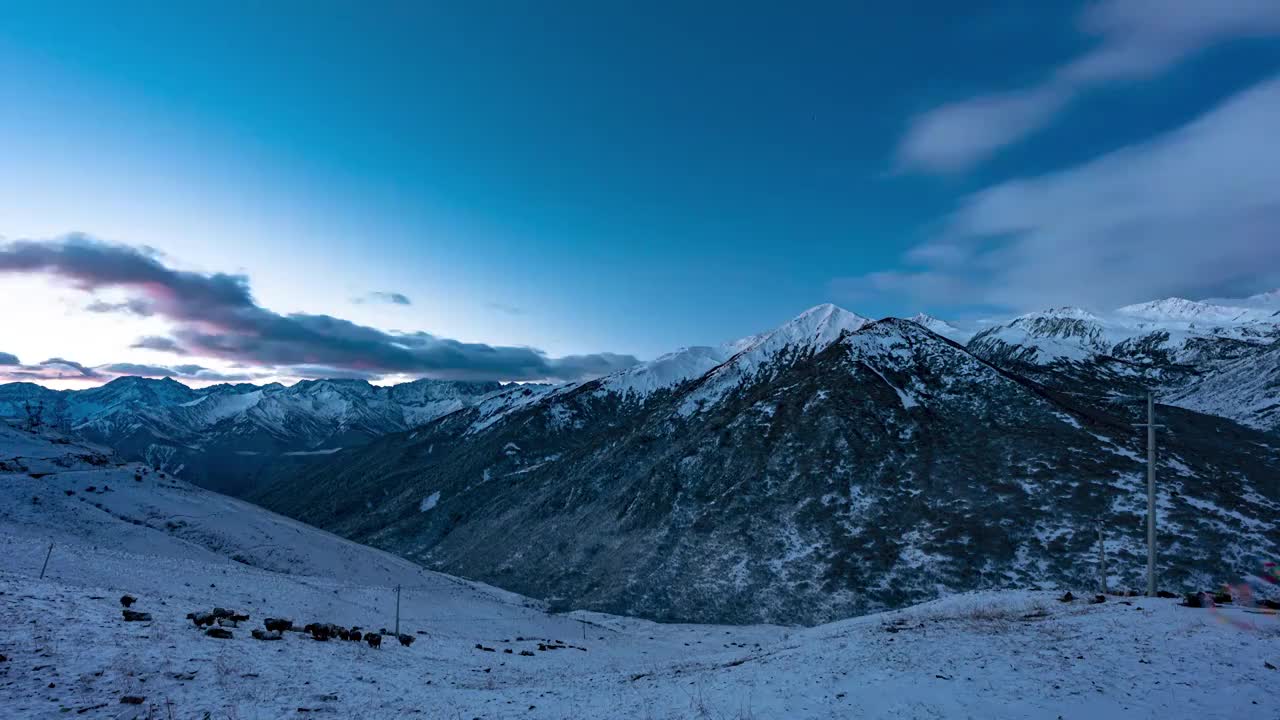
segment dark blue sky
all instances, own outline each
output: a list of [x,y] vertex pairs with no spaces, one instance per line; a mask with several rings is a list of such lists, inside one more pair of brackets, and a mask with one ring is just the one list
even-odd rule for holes
[[[0,9],[0,181],[0,236],[44,238],[78,230],[124,244],[156,246],[181,267],[246,272],[259,302],[281,312],[326,312],[390,329],[421,330],[471,341],[536,346],[558,354],[605,350],[651,356],[683,344],[709,344],[764,329],[825,300],[871,316],[929,311],[958,318],[1067,301],[1088,305],[1143,299],[1151,293],[1254,292],[1276,278],[1271,265],[1252,282],[1235,266],[1210,279],[1194,278],[1195,257],[1127,293],[1096,293],[1089,265],[1064,269],[1082,277],[1046,292],[1003,293],[1022,250],[965,244],[962,260],[940,262],[918,250],[968,233],[983,239],[1055,224],[1051,216],[956,223],[957,212],[988,193],[1025,179],[1063,177],[1111,152],[1147,147],[1280,73],[1280,44],[1264,2],[1234,14],[1210,9],[1164,17],[1150,1],[1108,1],[1095,19],[1080,2],[936,2],[892,3],[418,3],[80,3]],[[912,127],[937,108],[1011,92],[1032,94],[1025,105],[996,110],[1000,123],[1028,112],[1032,129],[1006,133],[988,120],[946,122],[920,154],[906,150]],[[1111,238],[1070,235],[1041,240],[1064,252],[1074,242],[1124,254]],[[350,303],[352,295],[403,292],[413,304]],[[995,149],[969,152],[972,137],[990,129],[1001,137]],[[1127,236],[1157,233],[1165,217],[1145,218]],[[1093,52],[1101,69],[1073,69]],[[1246,110],[1267,113],[1275,107],[1260,101]]]

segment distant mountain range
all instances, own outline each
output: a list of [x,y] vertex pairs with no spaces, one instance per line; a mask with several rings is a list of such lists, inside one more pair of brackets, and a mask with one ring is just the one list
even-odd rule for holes
[[1161,574],[1168,588],[1199,588],[1233,579],[1280,550],[1280,294],[1231,305],[1170,299],[1099,313],[1060,307],[970,329],[929,316],[872,320],[830,305],[819,306],[772,330],[718,346],[685,348],[601,379],[552,386],[419,381],[386,388],[356,381],[312,380],[289,387],[230,385],[194,390],[172,381],[125,378],[92,390],[58,393],[25,383],[0,386],[0,414],[20,414],[28,401],[42,402],[51,421],[219,490],[243,494],[269,508],[441,569],[571,607],[686,621],[808,623],[919,601],[947,591],[1059,583],[1087,586],[1096,571],[1096,527],[1105,526],[1112,586],[1142,586],[1145,462],[1140,396],[1154,388],[1160,403]]
[[23,419],[33,407],[43,422],[109,446],[130,460],[143,460],[214,490],[238,494],[251,489],[264,469],[366,443],[375,437],[416,427],[474,403],[485,396],[501,390],[501,384],[426,380],[379,388],[361,380],[309,380],[287,387],[282,385],[222,384],[194,390],[174,380],[123,377],[89,390],[55,391],[30,383],[0,384],[0,415]]

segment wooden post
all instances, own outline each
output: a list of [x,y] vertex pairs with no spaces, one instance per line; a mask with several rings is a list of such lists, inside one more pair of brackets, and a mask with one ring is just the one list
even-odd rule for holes
[[48,549],[42,568],[40,575],[40,580],[44,577],[54,544],[51,542]]

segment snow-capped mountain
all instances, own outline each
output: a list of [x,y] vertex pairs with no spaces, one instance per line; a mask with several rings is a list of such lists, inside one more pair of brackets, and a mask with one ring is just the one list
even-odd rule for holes
[[[1143,568],[1144,458],[1136,408],[1074,399],[1001,368],[914,322],[894,319],[875,321],[823,305],[770,332],[739,341],[727,360],[700,375],[672,373],[673,382],[649,385],[641,401],[621,376],[551,389],[511,389],[408,433],[393,434],[286,475],[253,497],[268,507],[455,574],[481,579],[561,605],[635,614],[663,620],[806,623],[908,603],[951,591],[1085,581],[1093,570],[1097,521],[1109,528],[1108,555],[1118,582],[1138,586]],[[1280,551],[1272,516],[1280,506],[1280,440],[1235,423],[1162,405],[1162,532],[1167,541],[1160,571],[1174,587],[1195,587],[1242,571],[1250,556]],[[1070,309],[1022,321],[1044,337],[1103,344],[1096,316]]]
[[1176,322],[1199,323],[1210,325],[1235,324],[1254,322],[1273,322],[1274,311],[1264,308],[1228,306],[1187,300],[1182,298],[1168,298],[1166,299],[1121,307],[1114,312],[1119,315],[1155,322]]
[[937,334],[962,344],[971,339],[974,333],[960,328],[946,321],[924,313],[919,313],[909,319]]
[[1280,319],[1257,309],[1219,306],[1174,298],[1129,306],[1104,314],[1095,314],[1079,308],[1066,307],[1025,314],[977,333],[967,346],[984,359],[1031,374],[1052,384],[1054,376],[1068,375],[1076,383],[1082,365],[1093,365],[1111,381],[1120,375],[1162,388],[1176,387],[1223,364],[1261,351],[1280,339]]
[[1218,367],[1190,384],[1175,391],[1167,400],[1171,404],[1204,413],[1230,418],[1248,426],[1280,432],[1280,342],[1264,350]]
[[0,416],[23,418],[33,406],[38,408],[42,422],[116,449],[126,458],[150,462],[157,467],[219,490],[237,493],[251,488],[259,472],[276,462],[299,462],[315,453],[334,452],[364,443],[383,434],[410,429],[470,405],[502,389],[498,383],[422,380],[382,388],[360,380],[308,380],[286,387],[277,383],[260,386],[241,384],[192,389],[171,379],[157,380],[125,376],[93,389],[57,392],[23,382],[0,386]]

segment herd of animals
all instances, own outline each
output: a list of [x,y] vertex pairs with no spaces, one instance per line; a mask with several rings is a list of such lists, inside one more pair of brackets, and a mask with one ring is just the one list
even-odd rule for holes
[[[277,618],[264,618],[264,628],[252,628],[251,635],[254,639],[266,641],[282,639],[285,632],[296,631],[309,634],[315,641],[327,641],[333,639],[355,642],[365,642],[372,648],[380,648],[384,636],[395,637],[403,647],[411,646],[416,638],[412,635],[390,633],[384,628],[377,632],[363,631],[358,627],[348,628],[331,623],[310,623],[296,629],[292,620]],[[233,639],[232,629],[239,628],[241,623],[249,621],[251,616],[216,606],[210,611],[191,612],[185,616],[210,637],[224,639]],[[129,609],[138,600],[128,594],[120,598],[124,621],[149,621],[153,618],[150,614]]]

